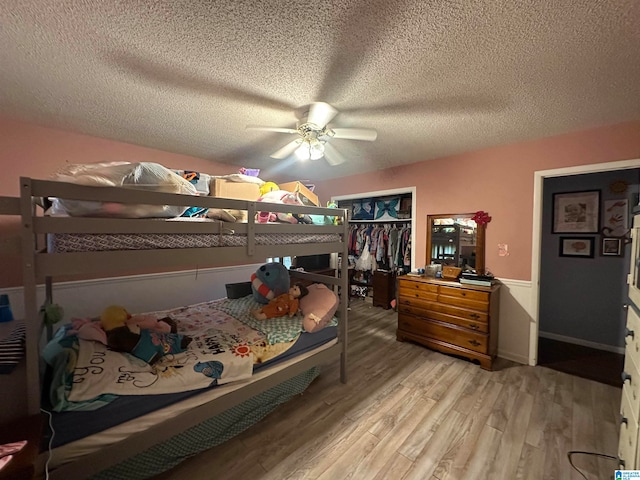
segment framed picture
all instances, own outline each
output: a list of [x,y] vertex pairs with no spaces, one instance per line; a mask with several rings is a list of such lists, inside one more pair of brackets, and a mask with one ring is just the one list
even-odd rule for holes
[[552,233],[598,233],[599,229],[599,220],[600,190],[588,191],[564,193],[557,193],[553,195],[553,226]]
[[601,256],[623,256],[623,239],[616,237],[602,237],[602,243]]
[[628,199],[619,199],[617,200],[605,200],[603,203],[603,210],[602,233],[608,237],[620,237],[626,235],[628,228]]
[[594,238],[590,237],[560,237],[560,246],[559,255],[565,257],[577,257],[594,258]]

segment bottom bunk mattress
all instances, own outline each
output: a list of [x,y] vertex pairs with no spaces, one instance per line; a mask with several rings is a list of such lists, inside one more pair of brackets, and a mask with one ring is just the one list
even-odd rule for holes
[[[150,365],[127,353],[114,352],[98,341],[79,338],[78,329],[73,329],[73,323],[60,329],[54,338],[46,347],[44,357],[50,365],[47,385],[44,390],[49,395],[43,402],[44,409],[52,412],[52,426],[55,433],[51,439],[51,446],[56,447],[70,443],[188,399],[229,385],[246,383],[262,371],[284,362],[295,361],[299,357],[336,341],[337,333],[336,320],[329,326],[315,333],[303,333],[300,317],[281,317],[258,322],[250,313],[258,304],[250,296],[238,299],[222,299],[146,315],[172,318],[178,326],[178,331],[193,335],[193,340],[185,352],[164,356],[156,364]],[[85,320],[81,325],[95,330],[95,320]],[[225,369],[235,372],[228,382],[223,382]]]
[[[313,367],[229,409],[177,434],[168,440],[152,447],[141,453],[91,476],[95,480],[138,480],[152,477],[170,469],[191,456],[229,440],[261,420],[278,406],[304,391],[320,373],[320,367]],[[41,465],[47,463],[48,471],[55,474],[55,470],[61,467],[73,467],[75,461],[82,461],[82,457],[101,450],[106,447],[137,433],[213,400],[222,395],[224,390],[234,390],[244,388],[241,384],[228,384],[191,397],[166,408],[158,410],[110,429],[41,454]],[[292,359],[255,374],[258,379],[270,375],[269,370],[281,370],[296,360]],[[329,348],[329,344],[319,348]],[[312,355],[308,353],[302,356]]]

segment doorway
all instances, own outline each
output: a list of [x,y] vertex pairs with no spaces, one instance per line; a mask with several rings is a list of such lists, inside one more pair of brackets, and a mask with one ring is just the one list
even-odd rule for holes
[[[573,364],[577,366],[577,370],[584,371],[588,369],[584,360],[575,359],[563,360],[555,354],[550,353],[544,349],[555,341],[565,343],[552,345],[556,352],[563,352],[568,353],[576,344],[576,357],[586,354],[598,365],[603,366],[608,362],[614,370],[618,369],[620,358],[619,353],[620,349],[615,349],[604,354],[607,359],[598,359],[596,354],[602,354],[601,348],[593,348],[588,341],[583,344],[572,342],[566,342],[567,338],[574,340],[572,335],[560,335],[556,338],[540,337],[541,329],[541,278],[541,271],[543,251],[543,237],[549,229],[548,206],[545,205],[545,179],[550,179],[556,177],[566,177],[601,172],[613,172],[640,168],[640,159],[566,168],[535,172],[532,251],[532,310],[533,320],[530,325],[529,346],[529,365],[539,365],[539,345],[545,362],[557,362],[566,361],[567,369]],[[600,242],[600,235],[593,234],[594,242]],[[591,350],[581,349],[577,347],[584,347]]]

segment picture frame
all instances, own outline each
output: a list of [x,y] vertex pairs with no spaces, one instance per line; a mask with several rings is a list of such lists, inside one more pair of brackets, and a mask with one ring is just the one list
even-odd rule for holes
[[587,191],[559,193],[553,194],[553,218],[552,233],[599,233],[600,201],[600,190]]
[[594,237],[573,237],[560,237],[559,247],[559,256],[564,257],[594,258]]
[[628,232],[629,214],[628,200],[626,199],[604,200],[603,205],[602,233],[607,237],[622,237]]
[[624,248],[623,239],[619,237],[603,237],[601,245],[601,256],[623,256]]

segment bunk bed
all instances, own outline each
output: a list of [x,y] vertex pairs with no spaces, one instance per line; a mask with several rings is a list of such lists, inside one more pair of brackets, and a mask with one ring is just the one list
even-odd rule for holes
[[[41,410],[42,386],[42,347],[47,328],[42,325],[45,306],[54,304],[53,280],[106,276],[161,269],[172,270],[265,262],[267,258],[319,254],[347,255],[348,211],[341,209],[262,203],[249,201],[148,191],[132,188],[87,186],[57,181],[20,178],[20,199],[2,197],[0,213],[13,213],[21,216],[24,292],[24,321],[26,325],[26,358],[28,415],[37,415]],[[209,429],[221,428],[226,414],[235,411],[236,417],[246,420],[242,407],[263,398],[272,403],[283,396],[281,388],[289,383],[307,385],[317,375],[319,366],[340,359],[340,382],[347,382],[347,347],[348,297],[339,294],[337,338],[301,355],[262,369],[248,379],[211,388],[107,429],[105,438],[85,444],[83,437],[75,440],[72,448],[60,447],[59,451],[70,457],[47,473],[49,479],[108,478],[121,465],[127,473],[127,478],[137,478],[135,458],[151,463],[154,455],[162,455],[163,446],[209,436]],[[246,223],[227,223],[219,221],[173,221],[165,219],[98,218],[43,215],[42,200],[49,198],[133,205],[173,205],[214,209],[229,209],[246,212]],[[86,238],[106,236],[115,238],[120,235],[175,238],[183,234],[203,240],[198,246],[175,244],[131,250],[121,245],[105,247],[87,246]],[[317,224],[257,223],[256,214],[267,207],[271,212],[338,217],[341,222]],[[321,282],[340,292],[348,292],[348,262],[342,262],[334,277],[302,271],[291,271],[291,276],[309,282]],[[38,284],[44,284],[44,305],[38,304]],[[48,462],[50,453],[44,444],[41,455],[41,464]],[[68,247],[60,248],[59,240],[73,238]],[[221,439],[229,438],[234,432],[222,432]],[[82,413],[100,415],[100,410]],[[185,458],[194,452],[180,452]],[[238,429],[237,424],[227,428]]]

